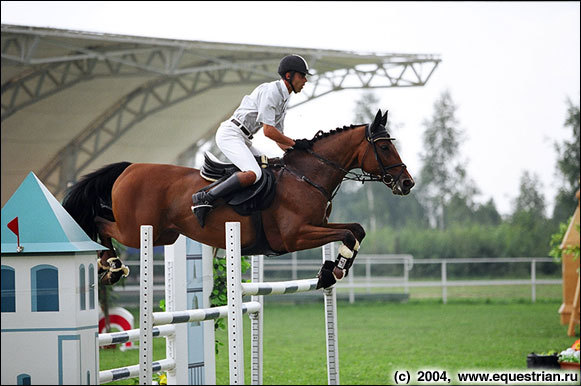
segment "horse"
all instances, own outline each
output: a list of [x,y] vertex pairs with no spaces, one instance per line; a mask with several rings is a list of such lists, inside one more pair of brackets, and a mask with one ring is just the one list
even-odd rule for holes
[[218,248],[225,248],[225,222],[241,222],[241,253],[275,255],[319,247],[331,242],[342,241],[336,262],[329,261],[318,271],[319,287],[326,288],[347,275],[365,235],[365,229],[358,223],[329,223],[333,199],[343,180],[377,181],[382,183],[396,195],[407,195],[415,184],[386,129],[387,115],[379,110],[372,123],[346,126],[327,132],[320,131],[310,140],[306,148],[288,149],[281,158],[269,159],[271,171],[276,181],[272,204],[253,215],[242,215],[221,199],[207,217],[205,226],[201,227],[191,210],[191,196],[211,182],[203,178],[199,169],[175,165],[120,162],[109,165],[84,176],[68,190],[63,201],[63,206],[91,238],[109,249],[98,254],[99,284],[111,285],[130,273],[117,255],[112,243],[112,238],[127,247],[140,248],[140,225],[153,225],[153,241],[155,246],[173,244],[181,234],[204,244]]

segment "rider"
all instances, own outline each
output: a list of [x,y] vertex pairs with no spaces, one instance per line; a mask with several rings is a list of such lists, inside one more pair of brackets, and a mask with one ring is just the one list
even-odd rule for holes
[[306,60],[300,56],[292,54],[284,57],[279,63],[278,72],[282,79],[261,84],[249,95],[244,96],[241,103],[232,116],[220,125],[215,136],[216,144],[229,161],[241,170],[235,173],[209,191],[200,191],[192,195],[193,205],[192,210],[203,228],[205,221],[205,217],[210,210],[215,200],[254,184],[259,181],[262,175],[261,168],[255,159],[255,155],[260,155],[259,151],[253,146],[251,140],[256,132],[262,128],[265,136],[275,142],[281,149],[286,150],[291,147],[298,148],[308,147],[308,140],[294,140],[284,134],[284,120],[291,92],[299,93],[307,81],[307,75],[311,75]]

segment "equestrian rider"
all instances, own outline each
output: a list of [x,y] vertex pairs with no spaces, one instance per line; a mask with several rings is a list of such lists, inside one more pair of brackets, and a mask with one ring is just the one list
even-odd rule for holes
[[192,210],[203,228],[206,215],[210,211],[215,200],[247,187],[259,181],[263,173],[254,156],[261,154],[252,144],[251,140],[256,132],[262,128],[264,136],[274,141],[281,149],[285,150],[291,147],[298,148],[304,148],[308,146],[305,140],[293,140],[284,134],[284,120],[291,92],[299,93],[307,81],[307,75],[311,75],[306,60],[298,55],[287,55],[279,62],[278,73],[282,79],[261,84],[249,95],[244,96],[241,103],[232,116],[220,125],[215,136],[216,144],[229,161],[241,170],[235,173],[209,191],[201,191],[192,195],[193,205]]

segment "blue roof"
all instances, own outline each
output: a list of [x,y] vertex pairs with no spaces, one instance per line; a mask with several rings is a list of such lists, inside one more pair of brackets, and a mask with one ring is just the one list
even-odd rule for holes
[[65,252],[95,251],[108,249],[93,241],[89,237],[36,176],[32,171],[23,182],[1,210],[1,253],[17,253],[17,236],[6,225],[18,216],[20,244],[23,248],[22,253]]

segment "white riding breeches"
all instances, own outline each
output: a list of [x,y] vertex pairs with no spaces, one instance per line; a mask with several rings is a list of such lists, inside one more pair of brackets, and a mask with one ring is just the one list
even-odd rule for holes
[[219,126],[215,137],[217,146],[227,158],[231,162],[235,165],[242,171],[253,171],[257,177],[254,183],[261,179],[262,172],[260,167],[254,157],[262,154],[253,146],[251,140],[233,123],[228,119]]

